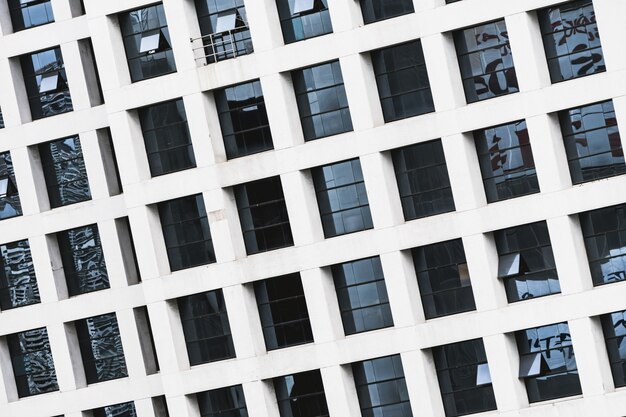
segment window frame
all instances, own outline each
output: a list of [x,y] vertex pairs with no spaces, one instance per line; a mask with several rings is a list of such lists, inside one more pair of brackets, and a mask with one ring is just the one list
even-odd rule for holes
[[[22,240],[1,244],[0,245],[0,307],[3,311],[7,310],[40,303],[41,301],[32,255],[30,248],[30,243],[27,238]],[[11,293],[13,289],[22,287],[29,288],[23,292],[29,294],[23,302],[15,302]],[[14,252],[18,254],[15,264],[16,270],[11,270],[12,263],[7,261],[10,256],[9,252]],[[27,275],[29,281],[21,281]],[[11,275],[16,275],[16,279],[12,281]],[[6,303],[8,299],[11,303]]]
[[[281,417],[307,416],[308,417],[330,417],[321,374],[319,369],[313,370],[276,377],[272,379],[280,416]],[[299,388],[303,386],[306,390],[314,388],[315,391],[300,392]],[[311,402],[315,402],[315,409],[311,411]],[[298,384],[298,380],[302,380],[305,379],[304,384]],[[309,407],[305,409],[310,411],[301,411],[303,407]],[[297,390],[297,394],[293,393]]]
[[[333,29],[328,6],[328,0],[312,0],[313,8],[309,11],[295,12],[296,3],[300,0],[276,0],[276,4],[284,43],[288,44],[333,33]],[[308,20],[308,25],[314,25],[309,20],[316,18],[318,20],[318,24],[322,27],[321,31],[305,34],[304,29]],[[302,31],[302,35],[297,34]]]

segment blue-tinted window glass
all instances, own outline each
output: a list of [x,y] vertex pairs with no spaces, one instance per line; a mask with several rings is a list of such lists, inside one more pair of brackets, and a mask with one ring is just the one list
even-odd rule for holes
[[621,387],[626,386],[626,311],[619,311],[601,316],[601,320],[609,359],[615,387]]
[[55,391],[59,389],[53,360],[48,337],[47,329],[43,327],[6,336],[12,363],[15,380],[19,397],[25,397]]
[[50,0],[8,0],[9,9],[14,32],[54,22],[54,17],[51,2]]
[[197,393],[196,395],[199,407],[201,417],[248,417],[247,409],[243,389],[241,385],[234,386],[216,389]]
[[107,406],[100,408],[92,410],[93,417],[137,417],[135,407],[133,402],[130,402]]
[[413,0],[360,0],[361,9],[365,25],[371,23],[414,12]]
[[0,245],[0,309],[5,310],[41,302],[40,301],[40,296],[28,239],[14,242]]
[[0,193],[0,220],[2,220],[22,215],[22,209],[16,182],[11,155],[9,151],[0,153],[0,188],[2,189],[2,193]]
[[[318,36],[333,32],[328,6],[328,0],[314,0],[310,2],[300,0],[277,0],[277,5],[284,41],[286,44]],[[309,3],[313,6],[308,9]]]

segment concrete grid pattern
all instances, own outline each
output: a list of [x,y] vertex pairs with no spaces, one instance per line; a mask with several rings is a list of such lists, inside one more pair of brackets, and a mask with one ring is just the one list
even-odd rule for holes
[[[171,417],[199,417],[194,393],[242,383],[250,417],[278,417],[278,409],[271,382],[273,377],[320,368],[330,413],[334,417],[359,417],[360,411],[349,363],[400,353],[414,416],[445,416],[430,347],[479,338],[484,340],[498,409],[483,416],[620,416],[626,414],[626,390],[615,389],[598,316],[626,308],[626,284],[593,287],[577,213],[625,202],[626,175],[572,186],[556,111],[613,98],[618,124],[626,129],[626,57],[621,17],[626,15],[626,1],[594,0],[607,72],[551,85],[536,15],[528,13],[561,0],[467,0],[447,6],[443,0],[415,0],[415,13],[364,26],[358,1],[328,0],[334,33],[284,46],[275,0],[247,0],[246,5],[255,53],[205,66],[196,61],[189,39],[201,36],[192,0],[163,0],[178,72],[131,84],[116,14],[152,3],[144,0],[84,0],[86,14],[77,16],[67,0],[51,0],[56,23],[11,34],[4,2],[0,20],[0,103],[7,128],[0,130],[0,151],[11,150],[24,215],[0,222],[1,242],[29,239],[42,303],[1,312],[0,336],[41,327],[47,327],[60,391],[18,400],[6,347],[0,343],[0,415],[14,417],[89,416],[86,410],[134,400],[138,417],[158,417],[151,399],[165,394]],[[519,357],[513,335],[514,331],[565,321],[569,322],[583,395],[529,406],[523,381],[518,377]],[[563,293],[509,305],[498,275],[498,257],[491,231],[546,220]],[[541,193],[487,205],[471,131],[521,119],[527,122]],[[451,31],[505,17],[521,92],[467,105]],[[462,237],[476,303],[476,311],[425,321],[409,248]],[[421,38],[436,112],[385,124],[368,51]],[[390,150],[437,138],[442,140],[456,208],[455,212],[404,222]],[[340,60],[354,131],[305,143],[289,71],[336,59]],[[380,255],[395,326],[345,337],[329,265]],[[309,168],[359,157],[375,228],[325,240]],[[275,150],[227,161],[211,90],[259,78],[263,89]],[[246,257],[232,186],[272,176],[281,177],[294,240],[293,246]],[[301,274],[315,343],[266,352],[252,282],[296,272]],[[184,101],[198,167],[151,179],[136,108],[181,97]],[[175,298],[223,288],[237,358],[190,367]],[[170,272],[156,203],[198,193],[204,196],[217,263]],[[93,200],[50,210],[32,150],[33,145],[79,133]],[[53,247],[53,233],[93,223],[98,225],[112,288],[69,298]],[[69,322],[109,312],[116,312],[130,377],[87,386]],[[60,45],[75,111],[32,122],[15,56]],[[105,103],[94,102],[78,40],[92,40]],[[136,309],[147,305],[160,369],[156,374],[142,350]],[[133,284],[124,261],[128,248],[119,237],[115,219],[129,217],[141,282]],[[102,157],[99,139],[108,126],[115,148],[123,192],[119,192]]]

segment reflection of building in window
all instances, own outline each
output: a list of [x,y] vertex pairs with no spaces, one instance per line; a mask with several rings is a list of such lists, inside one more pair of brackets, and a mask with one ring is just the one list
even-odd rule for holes
[[328,417],[329,413],[324,390],[321,374],[319,370],[310,371],[273,378],[273,384],[275,389],[278,405],[280,417]]
[[224,416],[231,417],[248,417],[248,413],[242,386],[234,386],[216,389],[197,393],[196,396],[201,417],[220,417]]
[[8,0],[9,11],[13,28],[13,32],[17,32],[26,29],[54,22],[54,17],[51,2],[50,0]]
[[559,323],[515,332],[520,358],[520,364],[519,377],[525,381],[528,398],[531,403],[582,394],[568,323]]
[[28,239],[0,245],[0,309],[6,310],[22,306],[38,303],[40,302],[40,296],[34,269],[29,243]]
[[519,91],[506,25],[504,19],[471,27],[454,32],[454,38],[467,102],[470,103],[512,93]]
[[217,62],[223,60],[253,53],[253,46],[247,19],[247,14],[243,0],[237,0],[225,2],[210,0],[195,0],[197,14],[202,36],[202,45],[197,48],[204,50],[205,57],[209,63]]
[[137,415],[133,401],[132,402],[124,403],[107,406],[100,408],[92,410],[93,417],[137,417]]
[[474,136],[485,190],[488,202],[493,202],[535,193],[540,191],[527,129],[525,120],[474,131]]
[[360,5],[364,23],[367,24],[406,14],[414,12],[413,0],[360,0]]
[[613,313],[607,314],[600,317],[601,319],[607,350],[614,382],[616,388],[626,386],[626,311],[619,311]]
[[328,7],[327,0],[277,0],[277,6],[281,23],[284,41],[286,44],[330,33],[333,31]]
[[22,215],[22,210],[15,178],[10,152],[0,153],[0,220],[6,219]]
[[504,281],[508,301],[512,302],[554,294],[560,293],[560,287],[546,221],[495,231],[494,235],[499,256],[498,277]]

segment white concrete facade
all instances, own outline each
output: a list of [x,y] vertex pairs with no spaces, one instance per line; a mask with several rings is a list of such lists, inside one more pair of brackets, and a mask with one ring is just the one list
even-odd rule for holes
[[[594,0],[607,72],[552,85],[534,11],[563,0],[467,0],[446,6],[444,0],[414,0],[415,13],[364,26],[357,0],[328,0],[334,33],[284,46],[274,0],[246,0],[255,53],[202,67],[195,61],[189,40],[200,34],[192,0],[163,0],[178,72],[131,84],[116,14],[154,2],[150,0],[84,0],[86,13],[78,16],[73,0],[51,0],[56,22],[13,34],[4,4],[0,11],[0,105],[7,128],[0,130],[0,151],[11,151],[24,215],[0,222],[0,244],[29,238],[42,303],[0,312],[0,336],[47,326],[60,391],[18,399],[7,349],[0,344],[0,417],[90,417],[87,410],[134,400],[138,417],[159,417],[151,398],[165,396],[171,417],[200,417],[193,393],[242,383],[250,417],[280,417],[270,378],[320,368],[331,417],[361,416],[349,363],[401,353],[414,417],[445,416],[430,347],[483,337],[499,409],[479,416],[616,417],[626,415],[626,389],[614,387],[598,315],[626,309],[626,282],[593,288],[577,213],[626,202],[626,175],[572,186],[556,111],[613,98],[619,126],[626,130],[626,39],[619,16],[626,16],[626,0]],[[519,358],[513,337],[514,331],[563,321],[569,322],[583,391],[582,396],[529,405],[523,381],[518,378]],[[491,231],[546,219],[563,293],[508,305],[502,282],[497,279],[497,255]],[[490,204],[486,200],[474,145],[469,135],[473,130],[522,119],[527,120],[541,193]],[[505,17],[521,92],[466,105],[451,31]],[[385,124],[368,51],[421,38],[436,112]],[[405,223],[389,150],[441,137],[457,211]],[[476,311],[430,320],[425,320],[409,249],[462,237],[476,303]],[[355,131],[305,143],[288,71],[336,59],[340,60]],[[373,216],[374,229],[325,240],[308,169],[359,156]],[[328,266],[380,254],[395,327],[345,337]],[[227,161],[211,90],[254,79],[262,83],[275,150]],[[296,272],[302,276],[315,343],[266,352],[251,282]],[[232,186],[272,176],[281,176],[295,246],[247,257]],[[151,179],[136,108],[181,97],[184,101],[198,167]],[[206,204],[217,263],[171,273],[155,203],[202,192]],[[174,301],[179,297],[220,288],[224,292],[237,358],[190,367],[180,321]],[[79,133],[81,137],[93,200],[50,210],[40,170],[30,151],[33,145]],[[68,298],[50,236],[56,232],[97,222],[112,288]],[[117,315],[130,377],[87,386],[78,349],[68,324],[79,319],[114,311]],[[16,57],[60,44],[75,111],[32,122]],[[79,40],[92,40],[105,102],[101,104],[90,94],[92,81],[84,73]],[[160,367],[157,373],[142,350],[137,309],[147,306]],[[129,218],[141,280],[137,282],[125,260],[128,250],[115,219]],[[110,127],[122,188],[114,183],[99,137]]]

